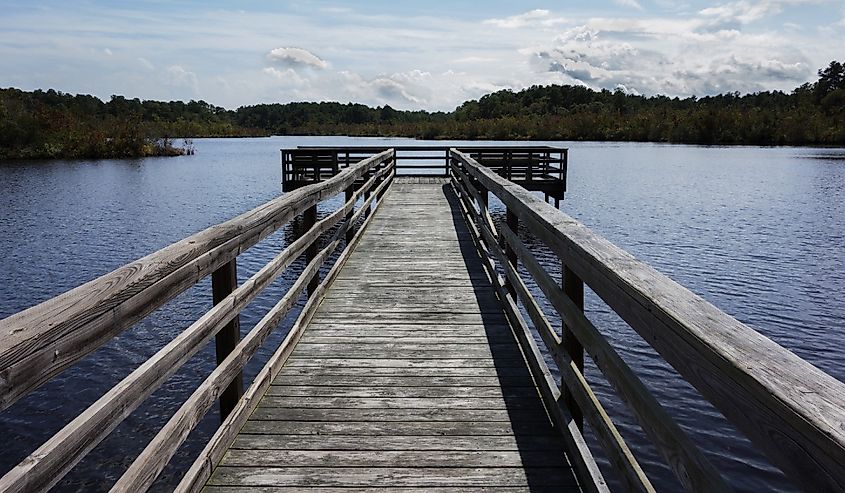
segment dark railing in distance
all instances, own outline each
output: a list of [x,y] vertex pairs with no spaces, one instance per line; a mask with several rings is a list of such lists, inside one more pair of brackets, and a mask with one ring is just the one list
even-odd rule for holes
[[[215,401],[219,399],[225,419],[221,428],[240,418],[245,399],[269,383],[268,372],[263,370],[244,393],[238,381],[245,365],[306,290],[310,299],[277,352],[294,345],[313,307],[318,305],[330,279],[320,282],[319,271],[341,244],[345,245],[330,274],[342,266],[368,222],[372,208],[380,206],[381,196],[395,176],[393,151],[387,150],[351,165],[326,181],[315,183],[279,197],[233,219],[211,227],[43,303],[0,320],[0,410],[11,405],[211,273],[214,299],[213,307],[0,479],[0,492],[47,491],[213,337],[218,342],[217,366],[175,413],[113,487],[112,491],[146,491]],[[237,286],[236,257],[289,222],[302,214],[302,233],[241,286]],[[241,340],[236,323],[239,313],[302,255],[306,265],[289,290]],[[315,208],[320,203],[339,194],[345,194],[345,204],[318,222]],[[335,228],[322,251],[317,242]],[[197,459],[200,464],[208,460],[208,454]],[[360,219],[364,221],[356,232],[353,228]]]
[[[583,312],[583,292],[585,284],[646,341],[800,488],[809,491],[845,491],[845,385],[625,252],[518,185],[502,178],[466,153],[452,149],[452,183],[490,272],[508,315],[515,327],[528,358],[544,377],[537,382],[553,415],[571,410],[572,421],[578,426],[581,415],[591,427],[626,488],[635,491],[655,490],[588,383],[583,372],[583,354],[589,355],[667,462],[683,486],[690,491],[730,491],[730,487]],[[528,234],[545,244],[561,261],[564,279],[554,279],[519,237]],[[564,323],[561,333],[557,333],[519,273],[520,262]],[[521,304],[561,373],[562,383],[558,390],[517,303]],[[495,225],[487,208],[487,192],[494,194],[507,208],[507,223]]]
[[[568,160],[568,149],[544,145],[480,146],[462,146],[457,148],[506,179],[519,184],[530,190],[544,192],[546,200],[553,199],[557,207],[565,195]],[[282,191],[290,191],[313,182],[327,179],[349,165],[386,148],[375,146],[301,146],[293,149],[282,149]],[[396,154],[397,176],[437,176],[448,177],[450,164],[449,146],[409,145],[393,147]]]

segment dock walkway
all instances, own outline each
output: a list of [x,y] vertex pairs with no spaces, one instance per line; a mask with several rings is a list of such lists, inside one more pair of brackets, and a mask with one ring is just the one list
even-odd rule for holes
[[397,179],[361,240],[328,292],[291,356],[209,480],[206,492],[243,491],[276,485],[284,492],[319,487],[414,489],[435,487],[450,491],[503,487],[509,491],[578,488],[558,435],[551,424],[512,331],[491,286],[446,179]]
[[[688,428],[697,422],[691,414],[680,427],[676,401],[659,399],[619,349],[593,314],[614,313],[624,325],[611,330],[642,338],[674,372],[666,376],[689,384],[797,488],[808,491],[845,491],[845,385],[605,239],[549,203],[564,198],[566,150],[544,147],[410,148],[301,148],[283,151],[284,194],[224,222],[209,227],[51,299],[0,320],[0,413],[23,398],[50,399],[34,391],[209,276],[213,306],[0,478],[0,493],[47,492],[176,374],[180,367],[213,344],[217,365],[195,388],[180,380],[191,391],[112,486],[111,493],[133,493],[162,488],[160,475],[188,441],[204,436],[192,433],[216,404],[222,421],[173,490],[179,493],[412,491],[629,491],[651,493],[668,486],[663,475],[655,485],[645,471],[657,471],[650,449],[629,446],[625,435],[650,444],[686,491],[733,492],[717,449],[700,447]],[[238,256],[287,226],[285,247],[248,279],[238,276]],[[242,332],[239,315],[283,274],[295,279],[254,326]],[[247,386],[242,371],[262,347],[274,351]],[[597,379],[625,409],[607,409],[591,383]],[[270,344],[270,334],[283,327],[288,332],[278,344]],[[504,205],[504,214],[494,216],[489,201]],[[588,288],[597,307],[584,311]]]

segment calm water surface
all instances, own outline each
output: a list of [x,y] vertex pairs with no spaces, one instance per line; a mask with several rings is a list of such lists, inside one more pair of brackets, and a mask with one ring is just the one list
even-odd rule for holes
[[[840,380],[845,377],[845,149],[670,146],[647,144],[565,143],[570,148],[569,191],[561,209],[682,284]],[[196,139],[196,156],[128,160],[25,162],[0,164],[0,268],[0,319],[54,296],[208,226],[227,219],[279,195],[280,184],[279,148],[298,145],[402,145],[419,141],[340,138],[277,137],[264,139]],[[0,415],[0,433],[5,438],[0,473],[10,469],[210,307],[210,282],[205,280]],[[587,309],[591,318],[737,489],[743,491],[792,490],[785,480],[710,406],[704,402],[595,296],[588,292]],[[58,491],[105,491],[214,365],[213,346],[203,349],[59,484]],[[671,474],[593,366],[588,366],[587,375],[660,490],[677,490]],[[220,420],[213,411],[192,435],[153,489],[167,491],[175,484]],[[238,257],[241,281],[255,272],[289,241],[293,232],[287,227]],[[242,329],[252,327],[293,280],[287,273],[242,314]],[[248,380],[256,373],[285,332],[280,329],[247,370]],[[553,273],[560,268],[542,245],[531,245]],[[501,217],[501,205],[492,204]]]

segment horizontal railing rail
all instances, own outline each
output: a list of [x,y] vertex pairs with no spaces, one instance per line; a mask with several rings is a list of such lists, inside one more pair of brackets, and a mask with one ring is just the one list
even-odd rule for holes
[[[213,307],[0,479],[0,492],[46,491],[57,482],[209,340],[234,327],[234,341],[222,353],[218,344],[218,365],[158,433],[115,485],[113,491],[146,491],[214,402],[220,398],[222,418],[231,419],[243,409],[244,398],[237,393],[227,409],[222,398],[239,378],[245,365],[306,290],[310,296],[300,319],[320,301],[326,283],[320,284],[319,271],[345,239],[346,245],[330,273],[347,257],[395,175],[394,152],[387,150],[352,165],[329,180],[296,190],[234,219],[205,230],[55,298],[0,321],[0,353],[3,363],[3,402],[6,407],[210,273],[216,300]],[[302,214],[304,232],[242,285],[237,286],[234,258],[248,248],[283,226],[298,214]],[[307,264],[288,291],[241,341],[237,327],[238,314],[304,253]],[[346,195],[342,206],[317,222],[317,204],[342,192]],[[246,399],[255,393],[255,387],[265,385],[261,372],[247,391]],[[52,365],[41,368],[31,362],[45,361],[45,354],[57,356]],[[335,227],[326,247],[318,251],[318,240]],[[296,324],[281,345],[286,348],[297,333]],[[356,232],[353,228],[361,219],[365,220]]]
[[[651,484],[582,373],[585,351],[631,411],[684,487],[691,491],[727,491],[731,488],[583,312],[584,284],[590,288],[731,422],[800,488],[810,491],[837,491],[845,489],[845,385],[722,311],[593,232],[523,188],[499,176],[466,153],[452,149],[452,183],[482,247],[503,274],[500,291],[508,316],[528,334],[520,339],[531,362],[548,380],[549,370],[517,305],[519,301],[559,370],[562,380],[559,393],[551,381],[544,394],[553,414],[569,408],[576,423],[585,417],[626,488],[635,491],[653,491]],[[562,280],[555,280],[520,239],[520,228],[546,245],[562,263]],[[561,334],[556,332],[518,271],[520,262],[563,322]],[[507,208],[506,221],[496,226],[487,208],[488,192],[493,193]]]
[[[548,192],[554,192],[558,202],[566,188],[566,175],[569,149],[544,145],[498,146],[474,146],[463,146],[458,148],[509,180],[545,182],[549,185]],[[283,189],[291,190],[308,183],[325,179],[367,155],[384,150],[382,146],[301,146],[294,149],[282,149]],[[397,174],[407,176],[449,176],[449,146],[417,145],[392,147],[396,153]]]

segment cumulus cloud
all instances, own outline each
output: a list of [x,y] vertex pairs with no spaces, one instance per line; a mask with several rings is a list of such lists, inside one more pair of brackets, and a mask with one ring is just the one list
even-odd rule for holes
[[166,84],[173,87],[186,89],[190,90],[192,94],[197,94],[199,91],[199,83],[197,75],[193,72],[187,70],[179,65],[171,65],[164,71],[164,80]]
[[271,64],[283,67],[296,68],[307,67],[321,70],[328,68],[329,64],[318,56],[306,49],[294,47],[280,47],[272,50],[267,54],[266,58]]
[[620,6],[633,8],[639,10],[643,10],[642,5],[636,0],[614,0],[614,3]]
[[566,18],[552,16],[550,10],[540,9],[536,9],[525,13],[503,18],[486,19],[483,23],[509,29],[539,27],[553,27],[567,22]]
[[[628,93],[681,95],[704,95],[730,91],[751,92],[770,89],[773,84],[798,84],[811,75],[810,65],[799,54],[780,51],[771,38],[744,35],[736,30],[704,35],[695,32],[666,34],[660,25],[646,30],[642,24],[633,24],[628,27],[637,32],[637,36],[626,33],[620,23],[614,23],[614,30],[605,33],[589,23],[567,30],[553,40],[552,44],[531,54],[532,65],[535,69],[562,74],[572,83],[582,84],[597,89],[620,89]],[[674,44],[668,44],[670,37]]]
[[785,7],[805,4],[824,3],[824,0],[760,0],[754,1],[744,0],[740,0],[702,9],[699,13],[701,15],[722,23],[728,23],[749,24],[770,16],[781,13]]

